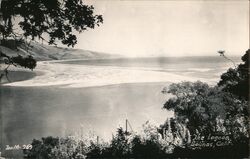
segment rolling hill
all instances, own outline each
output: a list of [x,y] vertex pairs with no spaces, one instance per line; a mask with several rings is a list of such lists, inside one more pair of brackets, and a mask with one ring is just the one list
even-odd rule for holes
[[78,49],[59,47],[46,45],[35,42],[32,42],[29,48],[27,53],[25,45],[20,45],[19,47],[15,48],[0,46],[0,49],[6,54],[10,56],[23,55],[32,55],[35,59],[39,61],[52,60],[59,60],[78,59],[99,59],[114,58],[118,58],[122,56],[104,53],[101,53],[93,51]]

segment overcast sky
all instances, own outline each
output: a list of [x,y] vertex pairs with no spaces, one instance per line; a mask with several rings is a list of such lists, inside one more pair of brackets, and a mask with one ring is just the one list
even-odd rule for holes
[[93,4],[97,14],[103,14],[104,22],[100,27],[83,33],[78,36],[79,40],[76,48],[86,49],[96,51],[133,56],[175,56],[208,55],[216,55],[216,51],[222,49],[226,50],[227,54],[234,55],[242,55],[249,47],[249,1],[245,0],[230,1],[226,0],[200,1],[196,0],[190,1],[175,1],[163,0],[159,1],[143,0],[132,1],[122,0],[91,0],[87,4]]

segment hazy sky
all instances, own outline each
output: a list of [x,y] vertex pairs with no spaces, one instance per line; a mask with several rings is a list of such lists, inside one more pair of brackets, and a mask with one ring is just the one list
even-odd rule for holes
[[174,1],[166,0],[157,1],[145,0],[130,1],[126,0],[91,0],[87,4],[93,4],[97,14],[103,14],[104,22],[100,27],[83,33],[78,36],[79,40],[76,48],[86,49],[96,51],[133,56],[161,56],[206,55],[216,55],[216,50],[225,49],[228,55],[242,55],[249,47],[249,0],[224,1],[222,0],[201,1],[195,0],[191,1],[183,0]]

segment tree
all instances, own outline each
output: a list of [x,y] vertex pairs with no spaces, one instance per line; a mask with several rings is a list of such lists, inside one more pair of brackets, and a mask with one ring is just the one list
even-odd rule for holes
[[126,131],[124,131],[122,127],[121,127],[117,129],[117,133],[115,137],[112,140],[110,145],[112,152],[112,156],[119,157],[123,157],[128,155],[130,150],[129,148],[129,144],[127,135]]
[[233,95],[228,92],[223,91],[223,89],[217,86],[213,87],[209,86],[205,83],[204,83],[198,81],[193,83],[189,82],[184,82],[175,84],[171,84],[168,88],[163,90],[163,93],[169,93],[174,96],[168,99],[164,105],[165,109],[174,111],[177,122],[182,124],[186,124],[192,135],[196,134],[197,131],[203,135],[206,136],[212,133],[219,133],[217,132],[233,134],[232,140],[236,141],[240,136],[247,136],[248,123],[248,101],[238,99],[236,95]]
[[[245,55],[242,58],[243,64],[235,65],[234,61],[233,61],[224,55],[224,51],[219,51],[220,55],[234,63],[235,68],[230,68],[227,72],[222,74],[219,83],[215,86],[209,86],[208,84],[198,81],[193,83],[189,82],[174,83],[163,89],[162,93],[167,93],[171,95],[164,105],[163,108],[174,111],[175,117],[171,120],[175,120],[175,125],[186,125],[191,135],[191,145],[188,144],[184,147],[174,147],[173,156],[184,157],[203,157],[207,154],[216,157],[225,157],[229,155],[229,157],[243,157],[248,156],[249,144],[248,146],[249,134],[249,113],[248,109],[249,81],[249,60],[250,50],[247,50]],[[172,133],[177,132],[180,130],[177,126],[172,127],[171,122],[165,122],[159,129],[161,134],[164,134],[164,130],[172,130]],[[216,146],[217,140],[212,140],[209,135],[226,136],[230,139],[225,139],[225,146]],[[212,143],[212,147],[201,146],[202,144]],[[192,146],[198,146],[198,149],[193,148]],[[237,149],[237,153],[231,152]],[[222,137],[219,142],[223,142]],[[199,141],[198,145],[195,141]]]
[[228,71],[227,72],[222,74],[221,77],[221,79],[217,85],[223,87],[223,91],[224,90],[240,97],[248,101],[249,99],[249,63],[250,49],[248,49],[245,54],[241,58],[244,63],[241,64],[237,67],[233,69],[233,68],[228,69]]
[[[98,26],[103,22],[102,15],[94,15],[94,7],[90,5],[83,4],[82,0],[14,0],[16,1],[8,0],[2,0],[0,10],[0,17],[1,21],[0,26],[0,46],[9,46],[9,41],[11,40],[19,46],[21,44],[25,44],[27,48],[28,48],[31,41],[36,40],[46,41],[50,45],[60,42],[64,45],[71,46],[73,47],[77,42],[76,32],[80,33],[87,30],[88,28],[93,29]],[[10,65],[19,66],[31,69],[34,69],[36,66],[36,60],[30,55],[26,57],[19,55],[12,57],[0,50],[0,58],[2,58],[4,62],[7,66],[1,76],[7,75],[7,71]]]
[[34,139],[32,142],[32,149],[28,150],[24,150],[25,158],[30,159],[47,159],[51,159],[55,158],[54,154],[53,149],[59,146],[59,138],[55,138],[50,136],[51,137],[42,138],[42,140],[38,140]]
[[131,145],[131,153],[134,159],[135,158],[158,158],[162,157],[165,153],[167,148],[166,146],[167,146],[160,136],[157,126],[156,126],[148,121],[142,125],[143,129],[143,131],[137,135],[134,135],[130,143]]

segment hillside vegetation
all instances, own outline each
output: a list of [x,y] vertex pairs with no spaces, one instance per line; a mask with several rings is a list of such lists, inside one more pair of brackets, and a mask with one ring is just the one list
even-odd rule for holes
[[36,42],[32,42],[28,48],[27,47],[26,45],[22,44],[14,45],[16,44],[10,44],[13,42],[9,41],[9,43],[4,46],[0,46],[0,48],[3,52],[9,56],[14,56],[18,55],[25,56],[29,55],[33,56],[36,60],[40,61],[49,60],[58,60],[79,59],[94,59],[113,58],[117,58],[121,56],[104,53],[102,53],[86,50],[78,49],[68,48],[53,46],[42,44]]

